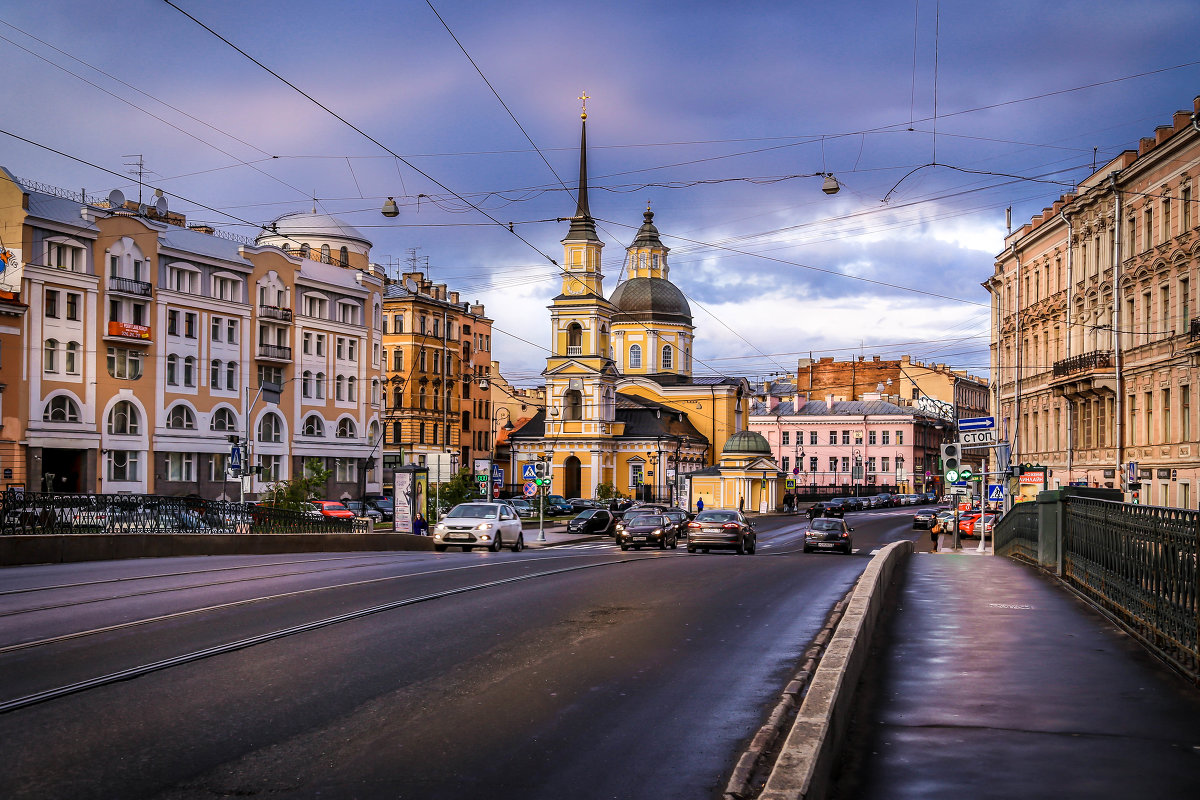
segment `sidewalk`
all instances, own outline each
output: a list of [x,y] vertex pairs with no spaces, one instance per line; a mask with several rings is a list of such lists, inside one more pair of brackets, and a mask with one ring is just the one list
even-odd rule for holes
[[1048,576],[1006,558],[981,558],[972,553],[915,554],[908,559],[890,620],[871,648],[874,666],[865,675],[833,798],[1056,798],[1200,797],[1200,691],[1160,664],[1140,645]]

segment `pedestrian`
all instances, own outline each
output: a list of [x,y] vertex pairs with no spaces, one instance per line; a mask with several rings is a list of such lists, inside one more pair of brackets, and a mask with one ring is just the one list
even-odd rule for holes
[[739,498],[739,512],[744,512],[744,500],[745,500],[744,496],[743,496]]
[[793,498],[792,494],[789,492],[784,494],[783,501],[783,509],[785,513],[790,513],[792,510]]
[[702,498],[698,498],[696,502],[696,508],[698,513],[703,511],[704,503]]
[[428,525],[422,514],[418,512],[415,517],[413,523],[413,531],[415,535],[426,536],[428,529]]

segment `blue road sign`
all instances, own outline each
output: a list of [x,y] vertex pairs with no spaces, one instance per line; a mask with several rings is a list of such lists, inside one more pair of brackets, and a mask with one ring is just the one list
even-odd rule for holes
[[523,487],[523,494],[527,497],[533,497],[537,491],[537,487],[534,483],[530,482],[526,482]]
[[239,445],[235,445],[231,447],[228,466],[230,470],[236,471],[240,470],[242,465],[242,453]]
[[493,481],[502,482],[504,473],[503,467],[497,464],[493,464],[492,471],[492,475]]
[[1003,502],[1003,488],[1001,484],[989,484],[988,489],[988,502]]
[[522,479],[526,481],[531,481],[535,480],[537,476],[535,463],[527,463],[522,466]]
[[967,418],[958,420],[957,426],[960,431],[974,431],[991,429],[995,428],[995,417],[979,417],[977,418]]

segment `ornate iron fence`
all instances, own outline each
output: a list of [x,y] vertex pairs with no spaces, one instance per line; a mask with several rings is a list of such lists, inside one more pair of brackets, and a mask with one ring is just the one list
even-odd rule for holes
[[993,533],[993,544],[996,555],[1021,557],[1037,563],[1038,557],[1038,547],[1039,529],[1036,503],[1026,502],[1017,504],[997,521]]
[[1197,568],[1197,547],[1200,512],[1129,504],[1111,501],[1073,497],[1063,507],[1063,579],[1110,612],[1136,632],[1150,646],[1192,676],[1200,675],[1200,572]]
[[191,498],[136,495],[88,495],[20,493],[9,491],[0,496],[0,534],[87,534],[270,533],[366,533],[367,520],[326,517],[316,511],[283,509],[263,505]]

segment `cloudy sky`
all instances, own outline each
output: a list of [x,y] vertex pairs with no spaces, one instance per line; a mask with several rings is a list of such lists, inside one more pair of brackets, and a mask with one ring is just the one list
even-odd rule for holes
[[[545,305],[560,290],[555,265],[574,205],[581,92],[587,93],[591,209],[605,243],[606,291],[620,280],[623,254],[649,202],[670,255],[671,278],[689,297],[697,327],[696,372],[756,377],[793,369],[798,356],[902,355],[987,374],[987,296],[981,287],[1004,243],[1006,207],[1016,227],[1193,101],[1200,92],[1200,9],[1193,0],[1025,2],[786,2],[379,0],[345,3],[298,0],[126,0],[116,6],[67,0],[0,0],[0,45],[6,80],[0,162],[17,176],[102,197],[115,187],[137,196],[129,164],[142,156],[148,186],[165,190],[173,210],[246,236],[282,213],[317,206],[359,228],[374,243],[373,260],[399,269],[411,258],[468,300],[482,301],[495,322],[494,351],[506,376],[522,385],[538,383],[550,335]],[[822,193],[820,173],[833,173],[843,188],[835,197]],[[378,213],[388,195],[402,206],[395,220]]]

